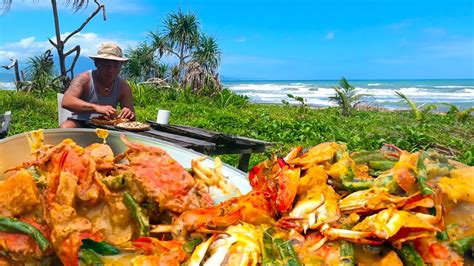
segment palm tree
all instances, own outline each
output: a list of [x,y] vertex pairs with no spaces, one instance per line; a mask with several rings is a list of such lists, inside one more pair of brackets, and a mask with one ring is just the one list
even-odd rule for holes
[[165,53],[177,56],[179,61],[178,67],[181,73],[184,68],[186,60],[187,59],[192,56],[192,52],[197,46],[199,42],[200,31],[199,28],[199,23],[195,14],[191,13],[185,14],[180,10],[176,13],[172,13],[168,15],[164,22],[164,31],[160,34],[151,32],[150,35],[153,41],[153,46],[158,50],[160,54]]
[[355,106],[361,102],[361,98],[365,96],[369,96],[369,94],[357,94],[354,86],[352,86],[343,76],[339,82],[340,86],[334,86],[333,88],[337,93],[333,96],[329,97],[331,101],[335,102],[339,105],[341,109],[342,115],[347,116],[351,113]]
[[200,37],[200,41],[197,47],[195,52],[193,54],[193,60],[199,62],[203,67],[209,74],[214,74],[220,63],[221,57],[221,51],[217,44],[216,40],[212,37],[211,37],[204,34]]
[[124,65],[123,72],[125,76],[138,82],[145,81],[150,78],[157,76],[159,69],[158,58],[156,58],[155,51],[154,47],[143,42],[134,49],[132,48],[126,51],[126,56],[130,59],[128,63]]
[[420,123],[422,123],[425,119],[426,115],[429,111],[437,109],[437,108],[436,104],[431,104],[425,105],[423,104],[418,106],[415,102],[411,100],[405,95],[401,92],[399,91],[395,91],[395,93],[407,103],[410,107],[414,115],[416,120]]

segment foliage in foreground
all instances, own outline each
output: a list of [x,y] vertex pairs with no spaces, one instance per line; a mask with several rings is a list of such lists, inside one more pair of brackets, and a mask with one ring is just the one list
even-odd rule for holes
[[[138,121],[155,120],[157,109],[167,109],[171,111],[170,124],[184,124],[226,133],[235,134],[270,141],[276,143],[267,154],[252,155],[251,164],[255,164],[273,152],[284,154],[297,145],[308,147],[324,141],[339,141],[347,143],[350,151],[371,150],[379,149],[383,143],[391,143],[409,151],[432,148],[436,149],[449,157],[474,166],[474,119],[470,116],[465,123],[459,124],[455,116],[439,114],[426,113],[422,124],[416,122],[409,111],[386,112],[353,110],[350,117],[341,116],[338,108],[311,109],[301,112],[299,106],[250,104],[247,99],[227,91],[213,98],[198,96],[184,89],[177,90],[168,88],[155,89],[148,86],[142,87],[141,99],[135,98]],[[0,91],[0,113],[10,109],[13,114],[13,120],[9,135],[40,128],[57,128],[56,93],[43,94],[40,98],[38,94],[10,91]],[[222,160],[235,166],[238,160],[238,155],[225,155]]]

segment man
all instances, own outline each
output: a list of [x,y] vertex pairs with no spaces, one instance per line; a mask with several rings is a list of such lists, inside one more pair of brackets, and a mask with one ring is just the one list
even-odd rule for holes
[[[71,111],[74,114],[61,124],[59,128],[69,128],[84,127],[86,122],[92,117],[102,115],[112,118],[123,118],[135,120],[135,116],[131,89],[126,81],[118,77],[120,73],[122,64],[130,59],[124,57],[121,49],[116,43],[110,42],[100,44],[97,54],[89,57],[94,60],[96,70],[87,71],[74,78],[64,95],[62,102],[62,107]],[[121,110],[117,116],[117,103],[120,103]]]

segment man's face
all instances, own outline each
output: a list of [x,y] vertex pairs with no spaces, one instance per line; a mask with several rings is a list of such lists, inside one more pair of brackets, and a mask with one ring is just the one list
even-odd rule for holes
[[115,79],[119,74],[121,69],[122,63],[123,62],[112,60],[99,59],[96,64],[98,70],[101,76],[108,79]]

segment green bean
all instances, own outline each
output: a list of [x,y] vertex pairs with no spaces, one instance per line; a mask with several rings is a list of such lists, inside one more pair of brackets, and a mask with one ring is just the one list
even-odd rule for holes
[[139,236],[148,236],[149,234],[149,220],[142,210],[142,209],[136,202],[131,194],[127,192],[124,192],[123,197],[123,201],[126,206],[131,213],[133,217],[138,225],[139,231]]
[[461,239],[459,239],[450,243],[450,245],[456,252],[462,256],[468,251],[473,248],[474,244],[474,235],[472,235]]
[[411,246],[408,244],[403,244],[402,248],[399,250],[397,250],[398,255],[406,266],[424,266],[425,264],[422,258],[418,252]]
[[342,186],[347,189],[352,191],[356,190],[360,190],[367,189],[371,187],[372,187],[373,183],[372,181],[354,181],[354,175],[353,171],[351,167],[349,167],[348,172],[345,174],[341,175]]
[[339,265],[346,266],[351,266],[355,265],[355,261],[353,244],[347,241],[340,240],[340,252]]
[[28,223],[19,221],[14,218],[4,217],[0,217],[0,231],[4,231],[12,233],[20,233],[25,234],[29,236],[34,239],[40,248],[43,252],[50,248],[51,246],[47,238],[35,227]]
[[127,177],[125,175],[122,174],[120,175],[106,178],[101,181],[110,189],[115,190],[123,189],[127,187],[128,185]]
[[83,262],[84,264],[89,265],[105,265],[103,261],[100,258],[93,250],[87,249],[82,249],[80,252],[79,256],[79,260]]
[[449,236],[446,230],[445,230],[441,232],[437,232],[436,237],[438,240],[443,241],[449,240]]
[[391,161],[387,161],[385,160],[383,161],[369,161],[368,165],[371,169],[384,171],[390,169],[394,167],[395,163],[396,162]]
[[194,250],[196,247],[197,246],[202,243],[202,239],[198,238],[189,241],[183,244],[183,246],[182,246],[184,251],[189,254],[192,254]]
[[265,265],[275,265],[276,263],[276,259],[273,248],[273,240],[272,236],[275,232],[275,228],[271,227],[264,231],[262,242],[263,242],[262,255],[262,264]]
[[402,191],[398,184],[394,178],[392,174],[385,174],[377,177],[374,181],[374,187],[382,187],[388,189],[389,192],[393,194],[396,194]]
[[97,242],[91,239],[83,239],[81,249],[88,249],[92,250],[96,253],[102,255],[116,255],[120,253],[119,249],[106,242]]
[[372,187],[373,186],[373,182],[368,180],[366,181],[353,181],[349,182],[343,181],[342,184],[345,188],[351,191],[354,191],[368,189]]
[[424,161],[427,156],[427,152],[422,151],[419,156],[417,164],[418,172],[417,178],[420,189],[423,195],[424,194],[434,194],[434,193],[431,187],[430,187],[426,184],[427,180],[427,172],[426,167]]
[[357,164],[367,163],[371,161],[384,161],[388,160],[389,161],[398,161],[399,159],[398,157],[386,155],[383,154],[378,151],[370,151],[368,152],[360,152],[352,155],[351,157],[356,163]]
[[274,241],[281,257],[284,262],[286,262],[286,265],[296,266],[300,266],[301,265],[299,261],[298,257],[295,251],[291,242],[289,241],[284,241],[280,238],[275,238]]

